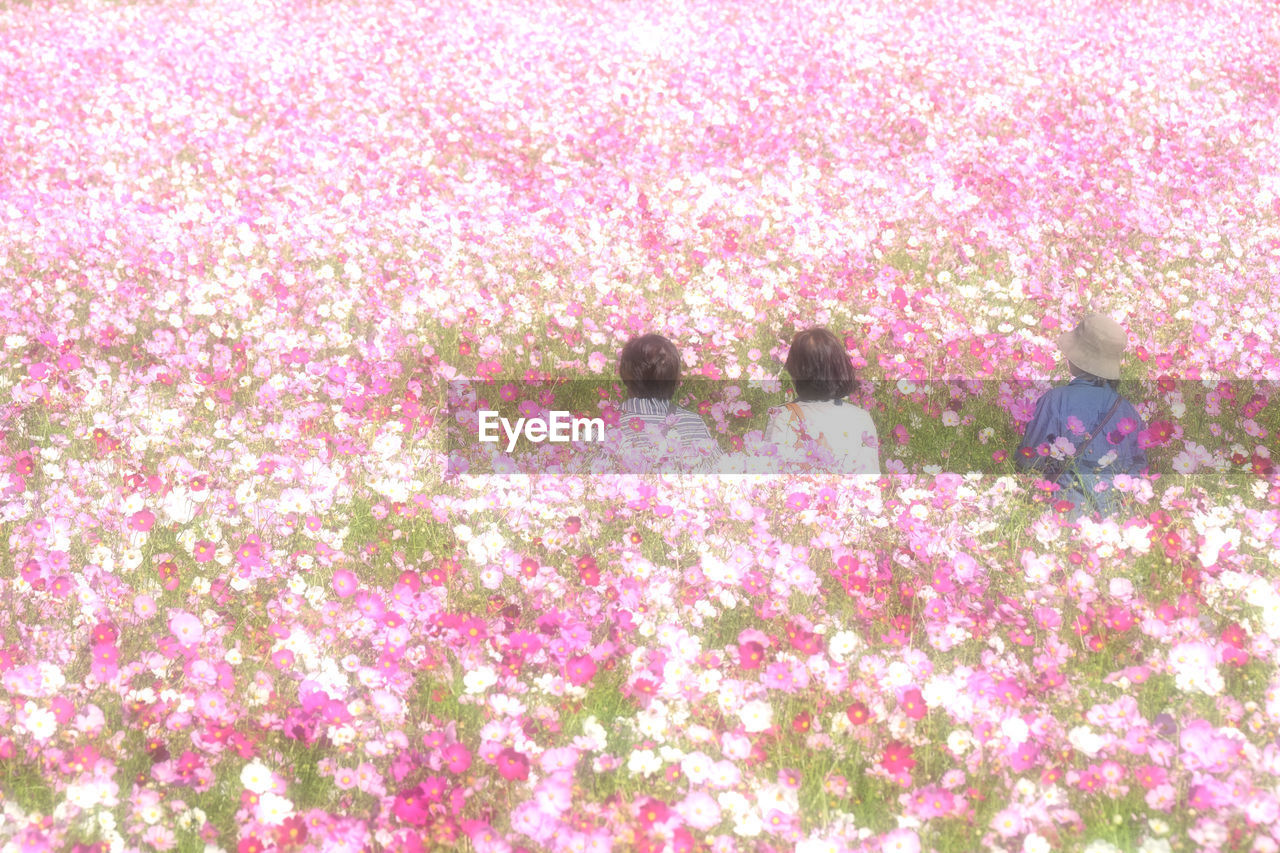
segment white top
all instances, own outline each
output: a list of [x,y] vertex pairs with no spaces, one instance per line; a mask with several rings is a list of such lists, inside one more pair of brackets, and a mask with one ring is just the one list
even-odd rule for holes
[[776,444],[782,461],[818,470],[827,469],[851,474],[881,475],[878,455],[879,443],[875,425],[867,411],[846,402],[826,401],[805,401],[771,409],[764,437],[767,443]]

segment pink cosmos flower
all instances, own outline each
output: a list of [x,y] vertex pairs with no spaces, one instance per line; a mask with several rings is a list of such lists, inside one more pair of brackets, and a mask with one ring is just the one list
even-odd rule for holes
[[522,781],[528,778],[530,766],[528,757],[512,748],[508,747],[501,750],[497,755],[495,761],[500,775],[505,779],[509,780]]
[[903,711],[910,719],[919,720],[924,718],[928,712],[927,706],[919,689],[914,687],[907,690],[903,695],[899,704]]
[[890,773],[896,775],[914,768],[916,763],[913,757],[913,750],[911,746],[898,741],[892,741],[884,748],[880,761],[880,766]]
[[846,716],[853,725],[862,725],[871,721],[872,715],[867,705],[860,701],[855,701],[849,705],[846,711]]
[[332,580],[332,585],[337,595],[341,598],[347,598],[355,594],[359,585],[357,577],[353,572],[343,569],[339,569],[334,572]]
[[446,766],[452,773],[459,774],[464,773],[470,768],[472,760],[470,751],[461,743],[454,743],[442,749],[442,756]]
[[642,802],[639,808],[639,819],[642,824],[648,826],[665,821],[669,813],[669,808],[663,801],[652,798],[648,798]]
[[132,514],[130,518],[129,525],[130,529],[140,532],[146,532],[150,531],[155,522],[156,518],[154,514],[149,510],[144,508]]
[[738,653],[739,665],[745,669],[757,669],[761,666],[763,659],[763,647],[759,642],[749,641],[740,644],[738,648]]
[[716,800],[706,790],[696,789],[691,792],[676,806],[676,810],[690,827],[705,832],[719,823],[721,818],[721,810]]
[[91,670],[95,678],[104,682],[112,679],[118,673],[118,650],[114,643],[97,643],[92,648],[92,655]]
[[913,829],[903,828],[888,832],[881,841],[881,850],[885,853],[920,853],[921,847],[919,837]]
[[195,615],[181,611],[173,611],[170,616],[168,624],[172,635],[181,643],[185,645],[192,645],[198,643],[203,638],[204,630],[202,623]]
[[400,820],[415,826],[422,826],[428,821],[430,801],[423,794],[419,785],[400,792],[396,797],[391,812]]

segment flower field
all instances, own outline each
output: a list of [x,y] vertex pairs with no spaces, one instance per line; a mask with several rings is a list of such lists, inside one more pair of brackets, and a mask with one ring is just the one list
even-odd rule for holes
[[[0,716],[0,850],[949,851],[1280,851],[1280,447],[1280,19],[1272,2],[922,0],[918,2],[407,0],[56,0],[0,3]],[[609,475],[574,469],[565,449],[516,470],[451,469],[449,433],[466,423],[450,391],[462,385],[504,407],[550,407],[521,390],[573,381],[572,408],[591,417],[617,411],[616,354],[629,337],[659,331],[681,347],[688,378],[681,392],[731,457],[756,447],[793,333],[820,324],[846,339],[882,442],[882,477]],[[1124,387],[1150,425],[1151,477],[1122,479],[1123,512],[1072,523],[1045,484],[1015,474],[1011,456],[1039,392],[1066,377],[1054,340],[1087,309],[1113,314],[1130,332]]]

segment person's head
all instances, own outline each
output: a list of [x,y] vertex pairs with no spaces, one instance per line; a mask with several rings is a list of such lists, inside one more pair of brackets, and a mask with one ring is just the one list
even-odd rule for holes
[[622,349],[619,360],[619,373],[631,397],[668,400],[673,398],[680,380],[681,366],[679,352],[671,341],[659,334],[648,334],[630,340]]
[[1119,323],[1102,314],[1092,313],[1083,317],[1074,329],[1061,335],[1058,340],[1060,349],[1067,360],[1073,376],[1085,376],[1114,381],[1119,380],[1121,362],[1127,343],[1126,333]]
[[798,399],[802,401],[824,401],[842,399],[849,396],[855,390],[856,380],[850,359],[843,343],[832,333],[824,328],[812,328],[800,332],[794,337],[784,366],[795,387]]
[[1100,383],[1104,382],[1113,388],[1118,388],[1119,384],[1119,379],[1107,379],[1082,369],[1077,365],[1068,359],[1067,364],[1069,372],[1072,377]]

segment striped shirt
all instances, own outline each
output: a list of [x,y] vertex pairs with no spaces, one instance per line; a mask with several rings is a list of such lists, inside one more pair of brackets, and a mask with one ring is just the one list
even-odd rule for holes
[[673,452],[682,457],[695,458],[713,462],[721,456],[719,448],[702,418],[695,413],[679,407],[668,401],[652,398],[629,398],[623,402],[619,423],[624,447],[629,449],[668,454]]

